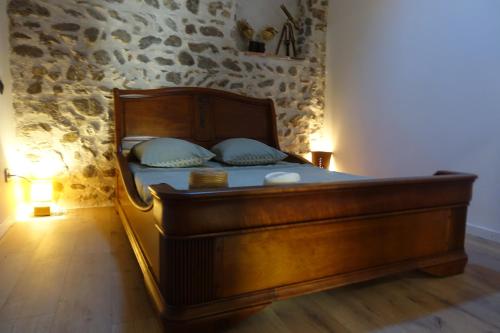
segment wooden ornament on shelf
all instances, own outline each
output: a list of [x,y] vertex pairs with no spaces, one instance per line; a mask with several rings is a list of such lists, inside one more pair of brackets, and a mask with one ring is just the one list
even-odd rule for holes
[[296,58],[297,56],[296,40],[295,37],[294,29],[299,30],[299,26],[296,21],[288,10],[285,5],[281,5],[280,7],[286,16],[287,20],[284,24],[281,32],[280,37],[276,51],[276,55],[279,55],[281,47],[284,43],[286,55],[287,57],[291,56],[291,50],[293,53],[293,57]]

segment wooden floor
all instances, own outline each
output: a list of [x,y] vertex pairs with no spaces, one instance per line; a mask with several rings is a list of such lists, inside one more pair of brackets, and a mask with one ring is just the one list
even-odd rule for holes
[[[72,211],[63,219],[15,224],[0,241],[0,332],[160,332],[160,327],[146,294],[139,269],[118,218],[111,208]],[[294,332],[298,333],[317,332],[500,332],[500,244],[468,236],[467,249],[470,259],[465,274],[443,279],[429,277],[419,273],[410,273],[279,302],[233,327],[227,329],[226,333],[255,332]]]

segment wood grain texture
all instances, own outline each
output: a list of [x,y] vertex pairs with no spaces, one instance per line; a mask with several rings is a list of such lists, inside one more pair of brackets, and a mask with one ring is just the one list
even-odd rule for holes
[[[115,90],[116,136],[119,174],[117,206],[132,244],[139,251],[138,258],[154,301],[165,300],[158,308],[166,326],[176,330],[206,330],[225,320],[243,316],[278,300],[407,271],[419,269],[433,275],[444,276],[461,273],[467,261],[464,245],[467,206],[471,199],[475,175],[446,171],[427,177],[364,180],[330,183],[207,189],[176,190],[167,184],[151,185],[153,203],[148,205],[139,200],[126,159],[120,156],[120,141],[126,135],[161,135],[178,137],[208,147],[224,139],[235,137],[251,137],[279,149],[273,101],[255,99],[210,89],[194,88],[166,88],[154,90]],[[289,158],[302,163],[296,156]]]
[[[62,220],[40,220],[30,223],[15,224],[0,241],[0,332],[4,333],[123,332],[161,332],[162,328],[149,302],[140,271],[118,217],[111,208],[72,211]],[[470,261],[463,274],[439,279],[415,272],[397,275],[277,302],[247,318],[217,331],[223,333],[246,333],[387,332],[500,332],[500,244],[468,235],[466,243]]]
[[[236,235],[224,238],[224,246],[232,250],[225,251],[222,259],[224,272],[232,272],[225,275],[222,283],[226,286],[222,296],[226,296],[292,284],[298,281],[309,281],[338,274],[357,271],[386,264],[395,263],[414,258],[423,258],[448,251],[446,243],[441,241],[446,238],[448,211],[444,210],[440,212],[428,212],[414,215],[405,220],[406,225],[401,226],[401,216],[383,217],[379,219],[363,220],[351,220],[332,224],[312,225],[301,225],[294,228],[280,228],[258,233]],[[270,260],[263,260],[266,256]],[[424,243],[421,239],[427,239]]]
[[276,118],[274,104],[271,99],[257,99],[223,91],[205,88],[165,88],[148,90],[114,90],[116,133],[116,142],[119,143],[123,137],[141,135],[164,136],[174,137],[187,140],[208,148],[225,139],[236,137],[244,137],[256,139],[278,149],[279,143],[277,135]]
[[[176,272],[176,274],[160,274],[164,280],[160,283],[164,288],[165,297],[167,304],[172,306],[198,304],[210,301],[214,299],[215,291],[213,287],[214,269],[213,263],[215,250],[215,242],[213,238],[197,238],[186,241],[171,239],[165,240],[162,251],[169,254],[164,257],[165,265],[161,268],[168,272]],[[197,258],[192,261],[191,258]]]
[[[161,220],[170,235],[181,236],[214,233],[237,230],[274,226],[304,222],[323,221],[335,219],[370,217],[376,215],[404,214],[419,210],[431,210],[445,207],[466,209],[471,197],[474,175],[457,173],[452,175],[423,177],[364,180],[311,184],[301,184],[194,190],[176,190],[166,184],[154,185],[150,187],[156,204],[164,206],[165,214]],[[210,223],[198,223],[210,217]],[[462,216],[456,215],[456,221],[462,221]]]
[[[127,162],[136,159],[131,154],[125,159],[121,153],[121,139],[127,136],[154,136],[173,137],[190,141],[209,149],[214,145],[226,139],[236,137],[244,137],[256,139],[273,147],[279,149],[274,102],[270,99],[257,99],[223,91],[206,88],[164,88],[147,90],[124,90],[114,89],[115,129],[115,156],[123,183],[130,201],[138,210],[145,211],[151,210],[152,206],[142,201],[134,185],[133,176],[127,166]],[[310,163],[300,157],[290,154],[286,161],[304,163]]]
[[153,320],[159,326],[146,292],[142,277],[118,216],[111,208],[71,211],[63,218],[38,219],[32,222],[15,224],[0,242],[0,332],[112,332],[114,328],[126,325],[142,326],[144,321]]
[[[258,308],[277,300],[416,269],[438,276],[445,276],[462,273],[467,259],[463,246],[467,204],[471,196],[471,187],[475,177],[470,175],[445,174],[432,177],[344,183],[298,187],[219,189],[199,191],[175,191],[164,185],[154,187],[155,207],[161,207],[156,226],[162,244],[176,242],[185,260],[195,262],[200,260],[191,241],[206,238],[211,239],[218,245],[212,261],[212,271],[217,273],[212,283],[212,275],[193,275],[206,280],[205,288],[192,288],[191,293],[206,293],[206,288],[211,290],[210,297],[191,305],[169,302],[164,284],[160,289],[167,304],[172,305],[162,315],[167,325],[181,331],[192,329],[206,323],[205,329],[213,326],[209,319],[216,321],[240,315],[248,310]],[[186,282],[178,276],[179,270],[163,270],[167,265],[169,251],[160,250],[161,281],[179,281],[178,286],[171,289],[181,288]]]

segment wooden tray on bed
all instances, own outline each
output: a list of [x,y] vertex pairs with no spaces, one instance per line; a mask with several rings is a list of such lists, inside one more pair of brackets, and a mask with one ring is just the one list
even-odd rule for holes
[[[179,191],[166,184],[151,186],[154,201],[147,205],[139,197],[125,157],[121,153],[120,144],[123,137],[142,135],[177,137],[208,147],[228,138],[239,137],[253,138],[279,149],[273,100],[255,99],[220,91],[200,88],[166,88],[154,90],[114,90],[115,107],[118,178],[116,206],[144,275],[147,287],[166,327],[178,331],[208,331],[226,320],[245,316],[277,300],[406,271],[418,269],[436,276],[446,276],[463,272],[467,259],[464,249],[466,217],[475,175],[442,171],[428,177],[365,180],[319,184],[303,184]],[[299,157],[289,156],[289,162],[308,163]]]

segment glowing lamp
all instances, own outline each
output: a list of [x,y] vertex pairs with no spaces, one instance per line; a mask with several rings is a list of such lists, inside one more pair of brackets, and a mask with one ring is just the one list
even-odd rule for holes
[[319,133],[317,133],[310,138],[310,146],[311,152],[310,159],[313,164],[318,167],[329,170],[335,170],[332,162],[333,148],[332,142]]
[[311,152],[312,156],[312,163],[316,166],[328,170],[330,167],[330,163],[332,155],[332,152],[318,151],[313,151]]
[[52,179],[33,179],[31,182],[31,200],[34,210],[33,212],[35,217],[50,216],[51,214],[51,203],[53,199],[53,188]]

